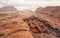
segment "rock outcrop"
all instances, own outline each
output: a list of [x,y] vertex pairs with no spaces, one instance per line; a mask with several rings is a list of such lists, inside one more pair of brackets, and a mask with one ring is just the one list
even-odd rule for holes
[[28,26],[22,19],[18,18],[11,18],[9,19],[5,19],[0,21],[0,38],[33,38],[33,37],[30,31],[29,32],[29,27]]
[[60,6],[49,6],[45,8],[42,8],[42,10],[38,8],[36,11],[37,12],[38,12],[37,16],[39,13],[39,17],[44,19],[48,21],[50,23],[51,23],[54,28],[58,28],[60,31]]

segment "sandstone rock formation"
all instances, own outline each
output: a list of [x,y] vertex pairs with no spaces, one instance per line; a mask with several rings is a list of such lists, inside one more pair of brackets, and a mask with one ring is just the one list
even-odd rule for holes
[[36,11],[36,13],[37,11],[41,19],[42,18],[46,20],[50,23],[51,23],[54,28],[58,28],[60,31],[60,6],[54,6],[56,7],[52,6],[49,6],[45,8],[42,8],[42,10],[38,8]]
[[[60,25],[60,22],[59,21],[60,21],[59,18],[60,18],[59,15],[60,15],[59,10],[60,8],[59,7],[46,7],[46,8],[39,8],[36,10],[36,12],[33,11],[18,11],[18,12],[15,11],[15,12],[11,11],[10,10],[7,12],[5,9],[7,8],[4,9],[6,12],[0,12],[0,38],[58,38],[59,37],[60,38],[60,26],[59,25]],[[56,34],[54,34],[56,31],[57,35]],[[8,6],[8,9],[10,9]],[[27,21],[24,21],[24,20],[27,20]],[[14,10],[14,9],[11,9]],[[34,17],[31,17],[34,16]],[[51,31],[51,32],[48,31]],[[46,28],[46,27],[48,27]],[[36,19],[37,19],[37,20]],[[39,31],[40,30],[40,31]],[[51,33],[52,32],[52,33]],[[59,36],[58,36],[59,35]]]
[[5,38],[33,38],[32,34],[30,33],[28,25],[23,21],[19,18],[12,18],[8,19],[2,20],[0,22],[0,38],[4,37]]
[[56,36],[52,34],[41,33],[39,34],[34,34],[32,35],[36,38],[59,38],[57,37]]

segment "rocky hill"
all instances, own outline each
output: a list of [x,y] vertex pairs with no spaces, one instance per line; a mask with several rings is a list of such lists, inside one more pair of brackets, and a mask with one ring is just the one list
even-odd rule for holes
[[11,11],[17,11],[17,9],[15,7],[11,6],[7,6],[0,8],[0,12]]
[[60,19],[60,15],[59,17],[60,13],[60,6],[54,6],[56,7],[52,6],[48,6],[48,7],[40,9],[40,8],[41,7],[37,8],[36,12],[45,14],[49,16],[50,17],[57,19],[57,17],[59,21]]
[[40,13],[40,16],[46,20],[48,20],[51,24],[56,25],[53,27],[57,26],[55,27],[60,28],[60,6],[49,6],[45,8],[42,8],[42,10],[38,8],[40,8],[41,7],[37,8],[36,13],[37,11],[39,15]]

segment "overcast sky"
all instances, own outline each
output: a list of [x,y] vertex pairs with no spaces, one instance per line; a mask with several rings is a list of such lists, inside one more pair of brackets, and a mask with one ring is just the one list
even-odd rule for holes
[[7,6],[14,6],[18,9],[22,10],[23,9],[27,9],[31,10],[32,8],[32,10],[38,7],[42,7],[51,6],[60,6],[60,0],[0,0],[0,7]]

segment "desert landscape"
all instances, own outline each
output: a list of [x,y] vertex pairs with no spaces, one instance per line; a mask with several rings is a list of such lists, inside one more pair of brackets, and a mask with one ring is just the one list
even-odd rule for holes
[[48,6],[44,8],[40,7],[38,7],[35,11],[29,10],[24,10],[20,11],[22,10],[17,10],[17,9],[11,6],[8,6],[0,8],[0,38],[60,38],[60,6]]

